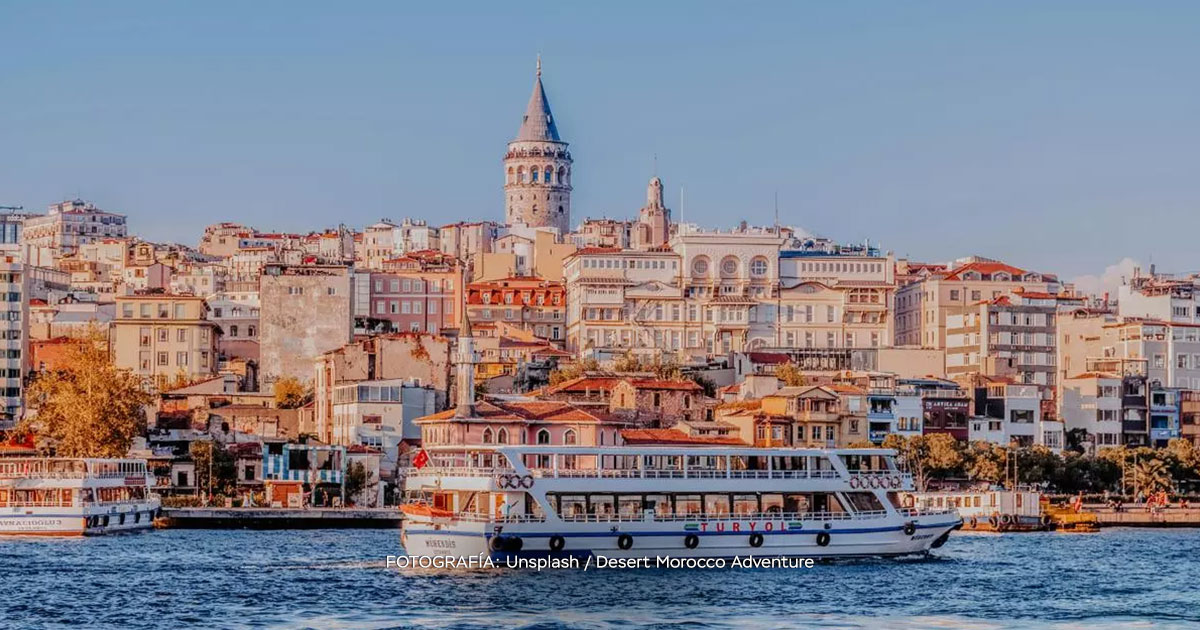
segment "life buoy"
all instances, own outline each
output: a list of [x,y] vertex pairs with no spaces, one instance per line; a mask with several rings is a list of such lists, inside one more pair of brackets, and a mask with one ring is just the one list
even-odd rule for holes
[[915,523],[911,521],[904,523],[903,529],[903,533],[907,536],[911,536],[915,533],[917,528]]
[[874,489],[878,488],[878,478],[872,476],[867,478],[867,484],[869,488]]
[[119,515],[118,522],[119,525],[125,525],[126,515],[123,513]]
[[520,484],[522,488],[528,489],[532,488],[534,484],[534,477],[528,474],[520,479]]
[[1048,529],[1053,523],[1053,518],[1048,514],[1044,514],[1041,518],[1041,523],[1043,527]]
[[489,549],[494,552],[503,551],[505,546],[505,542],[504,537],[500,536],[495,536],[490,539],[489,544]]
[[633,544],[633,537],[628,534],[621,534],[618,538],[618,547],[622,550],[627,550],[631,548]]
[[550,537],[549,542],[549,549],[552,551],[561,551],[565,546],[565,539],[561,536],[556,535]]
[[970,527],[973,529],[977,528],[978,524],[978,520],[976,516],[972,516],[969,520]]
[[849,481],[849,486],[853,489],[858,489],[861,485],[862,482],[860,478],[856,476],[852,476]]
[[994,529],[998,528],[1000,524],[1000,518],[997,513],[993,513],[993,514],[989,516],[988,521],[989,525]]
[[903,479],[899,476],[892,476],[892,488],[899,489],[903,485]]
[[763,535],[759,533],[755,533],[750,535],[749,540],[750,547],[757,548],[761,547],[764,541]]
[[697,535],[693,534],[689,534],[685,536],[684,543],[685,547],[689,549],[695,549],[699,543],[699,539]]
[[497,486],[500,488],[507,488],[511,487],[513,476],[509,474],[501,474],[497,479]]
[[820,546],[825,547],[830,543],[831,537],[829,533],[822,531],[817,534],[816,539],[816,543]]

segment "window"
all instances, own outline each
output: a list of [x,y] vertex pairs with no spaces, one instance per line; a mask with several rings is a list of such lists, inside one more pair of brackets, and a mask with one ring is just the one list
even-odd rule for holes
[[157,366],[164,366],[168,365],[168,361],[169,357],[167,352],[157,352]]
[[481,440],[483,444],[490,444],[494,441],[492,429],[489,427],[484,429]]
[[508,434],[506,429],[502,428],[498,430],[496,439],[497,443],[504,444],[508,444]]
[[766,259],[761,257],[757,257],[751,263],[751,274],[757,277],[766,276],[768,268],[768,263]]
[[569,445],[575,445],[577,442],[577,436],[575,431],[569,429],[564,433],[563,440],[564,444]]
[[181,366],[188,366],[188,352],[176,352],[176,365]]
[[542,429],[537,432],[536,439],[536,444],[550,444],[550,435],[549,431],[545,429]]
[[[238,334],[238,327],[236,324],[230,326],[230,336],[235,338]],[[180,333],[184,332],[181,329]]]

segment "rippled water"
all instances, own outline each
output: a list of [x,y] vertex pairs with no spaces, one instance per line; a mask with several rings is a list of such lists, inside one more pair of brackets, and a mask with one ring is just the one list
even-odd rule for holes
[[845,561],[796,570],[635,570],[421,574],[385,568],[385,556],[399,552],[397,532],[384,530],[300,531],[220,531],[176,530],[91,539],[0,539],[0,628],[77,627],[118,628],[474,628],[478,627],[553,628],[931,628],[1200,628],[1200,591],[1197,587],[1200,530],[1114,529],[1091,535],[1052,534],[998,535],[958,533],[930,559]]

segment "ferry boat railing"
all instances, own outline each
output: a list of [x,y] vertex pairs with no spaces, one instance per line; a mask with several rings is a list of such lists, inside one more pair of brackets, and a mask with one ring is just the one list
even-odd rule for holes
[[[835,521],[868,520],[886,518],[888,514],[885,510],[850,512],[771,512],[749,513],[706,514],[630,514],[626,513],[569,515],[560,517],[560,521],[575,523],[621,523],[644,522],[648,520],[652,522],[684,522],[701,520],[710,522],[723,521],[765,520],[776,521]],[[455,516],[457,520],[468,522],[514,523],[547,522],[546,517],[525,514],[497,516],[473,513],[463,513]]]
[[951,514],[958,512],[952,508],[898,508],[897,511],[903,516],[917,517],[924,516],[930,516]]
[[[837,479],[842,476],[835,470],[748,470],[692,469],[685,470],[671,469],[610,469],[530,468],[528,473],[537,478],[586,478],[705,479]],[[517,473],[513,468],[427,467],[406,469],[405,474],[409,476],[492,477]],[[878,475],[882,477],[890,477],[894,475]]]

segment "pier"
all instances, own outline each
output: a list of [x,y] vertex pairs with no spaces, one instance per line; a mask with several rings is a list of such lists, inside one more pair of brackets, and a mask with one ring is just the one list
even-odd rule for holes
[[190,507],[186,508],[163,508],[161,517],[155,520],[156,528],[221,529],[350,529],[359,528],[392,529],[399,528],[403,515],[395,508],[236,508],[214,507]]
[[1102,527],[1114,527],[1118,526],[1135,527],[1200,527],[1200,507],[1181,508],[1177,507],[1169,507],[1149,512],[1144,505],[1126,505],[1120,512],[1099,504],[1083,505],[1083,511],[1094,513]]

